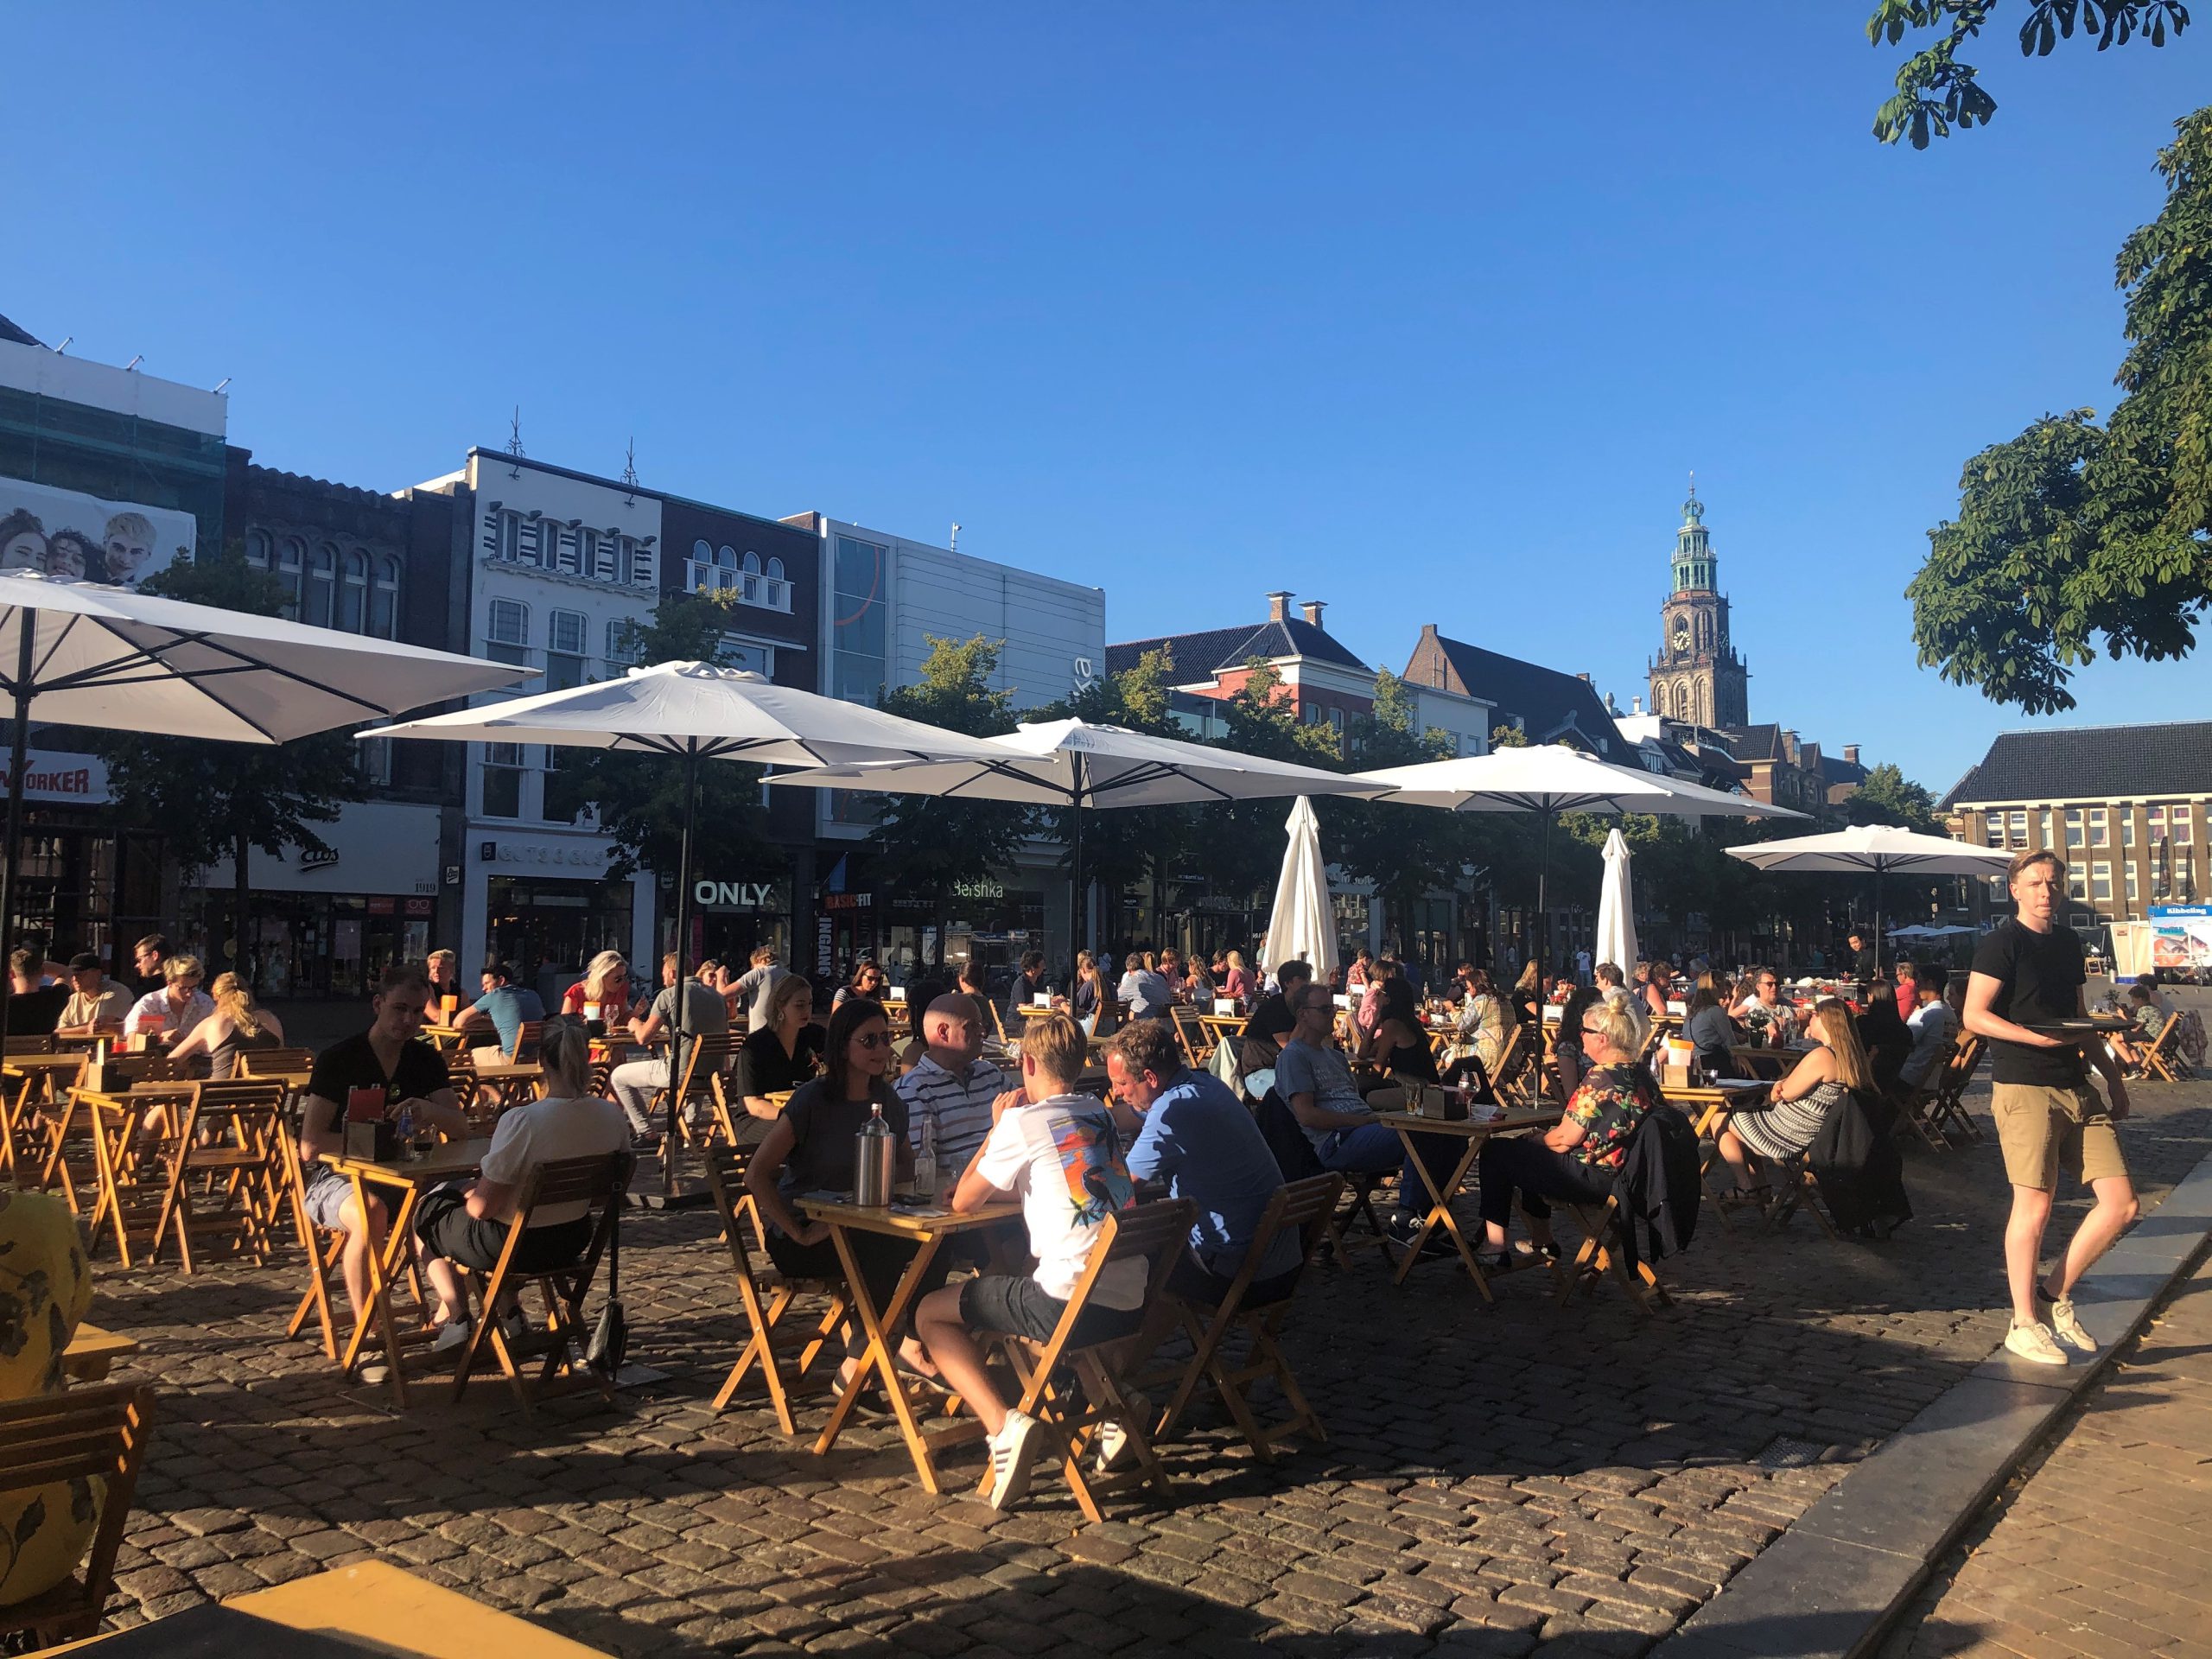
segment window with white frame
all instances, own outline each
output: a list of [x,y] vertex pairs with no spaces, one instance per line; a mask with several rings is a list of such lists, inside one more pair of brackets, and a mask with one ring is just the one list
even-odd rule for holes
[[2137,843],[2135,813],[2133,806],[2125,804],[2117,809],[2120,830],[2120,843],[2123,848],[2133,848]]
[[482,771],[483,815],[490,817],[518,818],[521,815],[521,791],[524,760],[524,746],[513,743],[492,743],[485,746],[485,762]]
[[2193,809],[2187,803],[2174,803],[2170,810],[2168,823],[2171,840],[2177,845],[2189,845],[2193,840]]
[[2082,808],[2068,808],[2065,812],[2066,831],[2066,844],[2069,849],[2077,849],[2084,845],[2083,813]]
[[639,629],[630,619],[617,618],[607,620],[605,631],[605,660],[611,665],[632,665],[643,661],[644,645]]
[[2130,906],[2133,907],[2139,903],[2138,868],[2133,861],[2126,861],[2123,865],[2126,898]]
[[321,543],[315,548],[308,563],[305,604],[302,620],[315,626],[328,627],[333,624],[339,561],[338,551],[334,544]]
[[1993,847],[2001,848],[2005,845],[2005,818],[2001,810],[1985,811],[1984,819],[1985,844]]
[[2054,848],[2058,845],[2054,810],[2045,807],[2040,813],[2040,845],[2044,848]]
[[2088,809],[2089,843],[2092,848],[2102,848],[2110,846],[2108,810],[2106,807],[2099,806]]
[[518,512],[508,511],[499,514],[497,556],[504,562],[519,563],[522,556],[522,517]]
[[386,555],[378,560],[371,604],[369,632],[389,640],[398,637],[401,565],[397,556]]
[[2024,808],[2009,811],[2010,844],[2015,848],[2024,848],[2027,846],[2027,812]]
[[2113,896],[2112,880],[2112,867],[2109,861],[2099,861],[2092,863],[2090,892],[2092,899],[2100,903],[2109,902]]
[[345,554],[335,626],[342,631],[358,633],[362,632],[367,605],[369,576],[368,555],[356,548]]
[[2080,866],[2076,865],[2069,869],[2069,889],[2070,897],[2076,902],[2086,902],[2088,897],[2087,872]]
[[527,604],[511,598],[497,597],[491,600],[487,610],[486,655],[492,659],[518,665],[528,664],[530,616]]
[[549,634],[545,671],[545,690],[564,690],[584,683],[585,677],[588,620],[583,613],[572,610],[555,609],[549,613]]

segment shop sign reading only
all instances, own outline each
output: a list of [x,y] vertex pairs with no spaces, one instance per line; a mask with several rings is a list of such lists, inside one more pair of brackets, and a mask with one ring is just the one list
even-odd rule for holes
[[703,906],[721,906],[741,909],[763,909],[767,907],[773,883],[728,882],[702,879],[695,883],[694,901]]

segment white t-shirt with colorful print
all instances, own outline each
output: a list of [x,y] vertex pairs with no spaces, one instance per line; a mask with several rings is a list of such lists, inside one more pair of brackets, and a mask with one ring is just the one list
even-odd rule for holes
[[[976,1171],[994,1187],[1021,1199],[1039,1286],[1056,1300],[1067,1300],[1082,1276],[1099,1230],[1109,1215],[1132,1205],[1135,1195],[1117,1132],[1105,1103],[1086,1096],[1064,1096],[1008,1108],[985,1140]],[[1092,1299],[1098,1306],[1127,1311],[1142,1306],[1146,1286],[1145,1262],[1135,1258],[1112,1264],[1093,1288]]]

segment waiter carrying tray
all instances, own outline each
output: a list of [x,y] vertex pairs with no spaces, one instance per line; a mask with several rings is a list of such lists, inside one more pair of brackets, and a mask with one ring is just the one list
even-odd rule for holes
[[[2005,1347],[2030,1362],[2061,1366],[2099,1350],[2075,1315],[2070,1293],[2080,1278],[2137,1217],[2139,1210],[2114,1126],[2130,1109],[2120,1068],[2086,1017],[2084,951],[2076,934],[2056,924],[2056,909],[2066,891],[2065,866],[2055,851],[2037,850],[2016,855],[2007,874],[2017,914],[1985,936],[1974,954],[1962,1023],[1993,1046],[1993,1109],[2013,1198],[2005,1239],[2007,1274],[2013,1307]],[[2042,1246],[2062,1168],[2089,1186],[2095,1198],[2050,1281],[2040,1277]],[[2101,1096],[2088,1078],[2091,1063],[2104,1074],[2106,1093]]]

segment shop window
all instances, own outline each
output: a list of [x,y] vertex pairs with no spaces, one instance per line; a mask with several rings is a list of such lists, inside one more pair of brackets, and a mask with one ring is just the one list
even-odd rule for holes
[[326,627],[333,625],[339,557],[335,546],[325,543],[316,547],[309,562],[303,620],[311,625]]
[[482,771],[483,815],[488,817],[518,818],[521,815],[521,789],[524,751],[520,744],[496,743],[485,745],[485,760]]
[[524,601],[505,598],[493,598],[488,607],[486,655],[490,658],[516,665],[528,664],[529,607]]
[[545,689],[557,690],[580,685],[585,682],[588,619],[582,612],[558,609],[550,612]]
[[398,607],[401,575],[400,560],[395,556],[386,555],[378,560],[374,588],[371,596],[370,632],[386,640],[397,639]]
[[368,582],[368,556],[358,549],[344,555],[341,586],[340,589],[336,626],[343,631],[358,633],[362,632],[366,607]]

